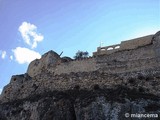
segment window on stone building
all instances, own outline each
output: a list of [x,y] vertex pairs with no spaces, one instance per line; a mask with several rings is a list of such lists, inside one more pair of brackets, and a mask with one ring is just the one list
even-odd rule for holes
[[115,49],[119,49],[120,47],[121,46],[116,46]]
[[110,47],[106,50],[113,50],[113,47]]

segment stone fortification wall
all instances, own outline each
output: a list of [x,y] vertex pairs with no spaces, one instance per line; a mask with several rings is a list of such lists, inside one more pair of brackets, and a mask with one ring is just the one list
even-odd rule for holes
[[[110,71],[111,67],[110,67],[109,63],[114,61],[125,62],[125,67],[128,63],[128,66],[130,66],[129,62],[126,61],[131,61],[143,59],[148,59],[155,58],[157,53],[158,52],[155,52],[154,46],[151,44],[146,46],[130,50],[116,51],[115,53],[111,54],[104,54],[103,56],[93,57],[85,59],[77,60],[66,62],[62,62],[61,58],[57,55],[56,56],[58,57],[55,57],[55,53],[53,52],[49,52],[42,56],[42,58],[38,60],[33,60],[35,61],[31,62],[28,68],[27,73],[32,77],[33,77],[39,74],[44,70],[51,72],[56,75],[56,74],[60,75],[59,74],[67,73],[68,74],[72,72],[88,72],[98,70],[99,68],[103,68],[104,67],[109,69],[106,71]],[[113,67],[117,67],[118,66],[112,65]],[[124,66],[124,64],[119,65],[122,66]],[[141,64],[138,65],[141,66]],[[119,69],[120,71],[122,70],[120,69]],[[116,69],[115,72],[117,72]]]
[[[67,73],[68,74],[72,72],[88,72],[97,70],[96,65],[96,59],[91,57],[92,58],[80,59],[82,60],[77,60],[66,62],[62,62],[62,59],[60,57],[55,59],[55,58],[52,60],[56,62],[48,62],[50,61],[44,62],[45,59],[52,58],[54,55],[54,53],[52,57],[44,56],[42,56],[42,58],[38,60],[38,59],[35,60],[31,62],[28,68],[27,73],[32,77],[36,76],[36,75],[40,74],[44,71],[46,70],[56,75],[56,74],[60,75],[59,74]],[[51,55],[50,52],[49,54]]]
[[58,75],[63,73],[67,73],[68,74],[72,72],[88,72],[97,70],[96,63],[96,59],[94,58],[87,58],[89,59],[77,60],[73,61],[64,63],[62,63],[56,66],[56,69],[52,70],[53,69],[48,70],[50,71],[50,70],[56,74],[58,74]]
[[[109,70],[106,71],[108,71],[110,70],[110,66],[107,65],[107,63],[111,61],[127,61],[134,60],[145,59],[154,58],[158,52],[155,52],[159,50],[158,49],[156,50],[152,47],[154,47],[152,41],[153,35],[149,35],[144,37],[138,38],[132,40],[126,41],[121,42],[121,44],[99,48],[98,47],[97,52],[94,53],[94,57],[92,58],[85,59],[81,60],[78,60],[63,62],[62,58],[56,53],[52,51],[50,51],[44,54],[41,59],[37,59],[30,63],[29,67],[28,68],[27,73],[32,77],[37,76],[35,75],[41,74],[43,70],[47,70],[48,71],[53,73],[51,74],[61,74],[66,73],[68,74],[72,72],[88,72],[98,70],[99,68],[103,68],[105,64],[107,66]],[[107,55],[103,57],[96,55]],[[130,65],[130,64],[126,62],[128,65],[129,67]],[[98,64],[102,61],[104,61],[100,64]],[[103,62],[104,65],[102,65]],[[120,65],[123,66],[125,65]]]
[[133,39],[126,41],[122,41],[120,47],[121,50],[134,49],[138,47],[144,46],[148,45],[152,43],[152,39],[153,35],[149,35],[149,36],[140,37],[140,38]]
[[159,63],[160,61],[157,59],[151,58],[153,59],[142,59],[137,62],[137,60],[129,61],[112,61],[105,63],[106,62],[102,62],[98,64],[99,68],[98,70],[102,72],[113,73],[121,73],[130,72],[142,70],[151,69],[151,68],[153,69],[157,67],[160,67]]
[[[100,56],[95,58],[90,58],[81,60],[77,60],[64,63],[61,63],[54,67],[51,64],[48,69],[43,69],[40,73],[42,74],[35,75],[31,78],[28,74],[22,75],[17,75],[12,77],[10,83],[4,89],[2,93],[1,97],[3,97],[3,100],[12,100],[17,98],[24,98],[35,92],[35,88],[36,89],[36,93],[52,90],[65,90],[74,88],[77,85],[81,86],[81,88],[87,89],[92,88],[95,84],[99,84],[101,86],[108,85],[113,85],[112,82],[115,84],[115,80],[114,76],[110,77],[109,74],[118,74],[116,73],[124,74],[128,72],[140,71],[145,70],[151,69],[153,70],[159,67],[160,67],[160,58],[155,55],[154,52],[154,48],[151,44],[151,46],[143,47],[133,50],[125,51],[121,52],[117,52],[113,54]],[[105,73],[106,74],[105,78],[101,78],[101,73]],[[116,81],[116,83],[123,82],[121,81]],[[95,71],[100,71],[98,72],[93,72]],[[116,78],[116,80],[119,79],[120,78]],[[91,77],[86,77],[89,76]],[[27,92],[30,91],[29,93]]]
[[52,50],[48,52],[43,55],[42,55],[41,59],[37,59],[33,61],[29,64],[27,72],[31,77],[35,76],[39,74],[42,74],[40,73],[44,70],[50,69],[49,68],[52,67],[51,69],[54,70],[57,64],[58,65],[61,61],[61,59],[59,55],[53,51]]
[[120,42],[122,43],[120,44],[119,44],[103,47],[99,47],[97,48],[97,52],[94,52],[93,55],[95,56],[100,55],[104,55],[104,54],[108,55],[114,53],[118,51],[128,50],[135,49],[139,47],[140,47],[152,44],[152,41],[153,35],[149,35],[147,36],[146,36],[130,40]]
[[153,44],[152,44],[145,46],[130,50],[118,51],[112,54],[107,55],[107,54],[97,56],[96,59],[97,68],[100,68],[97,70],[104,71],[110,73],[118,73],[141,70],[153,68],[157,66],[159,66],[159,62],[156,50],[158,48],[155,48]]
[[[122,76],[129,72],[137,72],[141,73],[144,71],[151,70],[155,75],[156,70],[159,69],[158,71],[160,74],[160,57],[159,52],[160,47],[158,44],[160,40],[159,33],[157,37],[157,35],[152,38],[155,38],[151,40],[151,44],[147,41],[145,46],[140,46],[134,49],[129,49],[121,51],[114,52],[116,53],[99,55],[91,58],[81,60],[77,60],[65,62],[59,57],[59,55],[52,51],[50,51],[43,55],[41,59],[32,61],[28,68],[27,73],[28,74],[13,76],[11,79],[10,83],[4,88],[1,97],[0,95],[0,100],[7,101],[24,98],[36,93],[42,93],[46,91],[51,91],[58,90],[60,91],[72,89],[77,85],[83,89],[90,89],[96,84],[102,87],[107,87],[112,86],[123,83],[123,78],[117,76],[116,78],[117,74],[121,74]],[[147,77],[147,75],[153,75],[151,74],[145,73]],[[158,81],[155,76],[154,81],[155,79]],[[157,84],[158,88],[160,84]],[[114,75],[109,76],[113,73]],[[153,44],[152,43],[154,39]],[[131,75],[126,75],[129,76]]]
[[97,62],[101,61],[105,61],[105,62],[109,61],[113,61],[115,60],[120,61],[124,61],[137,60],[141,59],[154,58],[156,57],[155,49],[153,45],[150,45],[136,49],[131,50],[119,51],[112,54],[106,55],[107,54],[101,55],[95,58],[99,61]]

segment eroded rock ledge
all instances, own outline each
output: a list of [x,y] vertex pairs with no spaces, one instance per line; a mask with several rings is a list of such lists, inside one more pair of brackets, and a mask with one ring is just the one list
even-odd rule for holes
[[31,96],[24,99],[14,101],[3,104],[0,108],[0,111],[4,111],[0,115],[1,120],[10,119],[20,119],[33,120],[31,119],[38,120],[53,120],[51,119],[57,120],[55,119],[62,120],[73,120],[94,119],[98,120],[96,119],[102,120],[107,118],[108,119],[126,119],[125,117],[125,113],[141,113],[145,114],[145,113],[149,114],[150,113],[159,114],[160,108],[160,97],[150,94],[144,93],[143,90],[139,90],[127,88],[126,86],[115,86],[115,88],[111,89],[101,89],[97,86],[94,86],[94,89],[89,91],[87,90],[80,90],[78,87],[73,90],[69,90],[61,92],[59,91],[45,92],[47,93]]

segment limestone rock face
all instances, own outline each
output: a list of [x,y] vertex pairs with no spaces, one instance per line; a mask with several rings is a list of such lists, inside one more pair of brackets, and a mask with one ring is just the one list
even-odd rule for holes
[[[3,120],[127,120],[131,118],[130,115],[133,114],[156,114],[152,118],[154,120],[158,119],[158,115],[160,114],[160,103],[159,98],[151,94],[147,94],[119,86],[115,89],[96,89],[92,91],[82,90],[75,90],[59,92],[47,92],[38,96],[32,96],[28,99],[13,101],[6,104],[0,105],[0,119]],[[130,114],[127,117],[126,114]],[[135,118],[135,120],[139,117]]]

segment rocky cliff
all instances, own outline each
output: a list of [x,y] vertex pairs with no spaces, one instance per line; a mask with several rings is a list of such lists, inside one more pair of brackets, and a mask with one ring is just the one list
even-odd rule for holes
[[[41,58],[31,62],[26,73],[21,75],[16,75],[12,76],[10,83],[4,87],[2,94],[0,96],[0,120],[126,120],[130,119],[134,120],[141,119],[154,119],[152,120],[160,119],[160,55],[159,57],[160,49],[160,31],[149,37],[146,42],[141,41],[139,46],[135,44],[133,49],[125,47],[105,54],[105,52],[102,54],[96,53],[96,56],[81,60],[73,60],[67,57],[63,58],[53,51],[50,51],[44,54]],[[136,43],[133,40],[132,43]],[[129,44],[127,41],[125,44]]]

